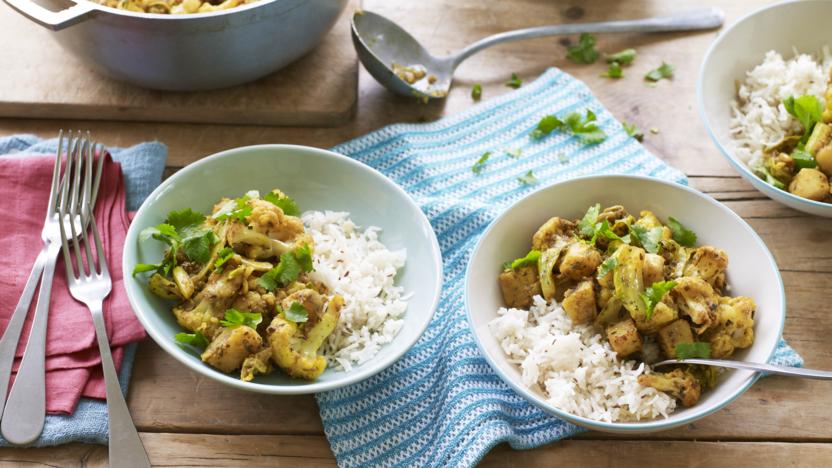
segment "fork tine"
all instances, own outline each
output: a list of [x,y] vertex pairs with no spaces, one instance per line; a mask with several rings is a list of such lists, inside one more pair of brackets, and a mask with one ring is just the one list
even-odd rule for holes
[[89,240],[87,236],[87,221],[92,221],[92,211],[89,203],[90,201],[91,180],[92,176],[92,160],[94,143],[90,142],[86,147],[86,153],[84,156],[87,162],[85,166],[85,176],[83,184],[80,216],[79,217],[82,223],[81,232],[85,252],[87,256],[87,264],[90,275],[97,273],[98,269],[96,267]]
[[81,189],[80,191],[81,183],[81,176],[84,166],[84,155],[89,145],[89,133],[86,137],[81,136],[79,131],[79,144],[77,148],[78,152],[73,154],[75,163],[76,163],[73,175],[72,191],[70,197],[70,205],[71,209],[77,206],[80,201]]
[[96,170],[94,182],[92,186],[91,193],[91,203],[90,201],[91,210],[90,211],[94,213],[96,203],[103,171],[104,155],[105,150],[103,144],[97,144],[97,149],[93,153],[93,157],[96,154],[100,155],[96,164]]
[[[76,229],[74,220],[79,213],[77,202],[78,193],[80,189],[80,174],[82,154],[84,143],[80,132],[78,132],[78,138],[70,156],[75,168],[76,176],[72,185],[72,192],[68,206],[68,221],[71,233],[73,250],[75,251],[75,258],[79,276],[83,276],[85,272],[79,241],[78,233]],[[79,230],[84,231],[84,227],[82,225]],[[62,215],[62,223],[65,221]]]
[[56,158],[53,170],[52,179],[50,188],[49,203],[47,213],[47,217],[52,217],[55,213],[58,194],[60,190],[59,185],[59,181],[61,178],[62,154],[64,135],[62,128],[59,132],[59,140],[56,154]]
[[90,224],[91,230],[93,234],[95,245],[99,262],[100,270],[100,274],[104,276],[108,276],[109,272],[102,244],[94,217],[90,212]]

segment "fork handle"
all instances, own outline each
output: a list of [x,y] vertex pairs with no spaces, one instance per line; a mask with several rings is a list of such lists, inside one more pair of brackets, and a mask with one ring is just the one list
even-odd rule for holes
[[27,345],[13,386],[6,402],[0,427],[3,437],[12,444],[27,444],[35,441],[42,432],[45,420],[45,351],[48,316],[55,265],[61,244],[52,242],[47,245],[47,257],[41,280],[37,303]]
[[20,337],[37,285],[42,273],[47,256],[46,247],[37,256],[25,286],[5,331],[0,341],[0,417],[3,412],[12,368],[16,351]]
[[142,468],[151,466],[144,448],[131,417],[119,383],[110,348],[102,308],[102,301],[88,303],[92,316],[101,358],[101,363],[105,381],[108,413],[109,433],[109,466],[114,466],[134,468]]

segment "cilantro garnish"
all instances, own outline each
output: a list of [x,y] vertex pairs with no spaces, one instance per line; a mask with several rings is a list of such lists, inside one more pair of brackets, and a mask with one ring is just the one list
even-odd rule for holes
[[783,101],[783,105],[789,113],[800,121],[804,128],[804,135],[802,139],[805,142],[808,138],[815,124],[822,119],[823,105],[814,95],[804,95],[797,98],[791,96]]
[[204,230],[202,231],[196,231],[192,232],[191,236],[182,239],[182,250],[189,259],[200,263],[205,263],[209,261],[211,257],[211,247],[216,241],[216,235],[210,230]]
[[568,129],[585,143],[589,144],[598,143],[606,139],[607,135],[596,125],[597,116],[592,110],[587,109],[585,115],[583,116],[576,112],[569,113],[563,120],[554,115],[548,115],[543,117],[539,122],[537,128],[529,135],[535,139],[539,139],[549,134],[555,130]]
[[618,262],[617,258],[613,257],[609,257],[598,267],[598,271],[596,276],[598,280],[604,277],[618,266]]
[[258,284],[269,291],[273,291],[281,286],[285,286],[297,280],[302,272],[308,272],[313,270],[311,254],[311,249],[307,244],[293,251],[281,254],[279,264],[261,276],[258,280]]
[[225,247],[218,252],[217,259],[214,264],[215,269],[218,269],[224,265],[227,261],[233,257],[234,253],[233,249],[229,247]]
[[667,225],[671,230],[673,239],[678,243],[683,246],[691,247],[695,245],[698,236],[691,230],[687,228],[681,223],[673,217],[669,217]]
[[624,76],[622,68],[620,62],[613,61],[608,64],[608,71],[600,76],[604,77],[618,79],[616,78],[621,78]]
[[621,65],[628,65],[632,63],[636,57],[636,49],[628,48],[606,57],[607,63],[617,63]]
[[308,312],[301,304],[297,302],[293,302],[289,308],[284,311],[284,315],[287,320],[297,323],[308,322]]
[[612,229],[612,228],[607,220],[604,220],[600,223],[596,223],[594,227],[594,232],[589,242],[591,244],[595,244],[598,238],[604,238],[613,241],[620,241],[627,244],[631,242],[630,236],[626,235],[622,237],[617,235]]
[[582,33],[579,38],[578,44],[569,46],[567,50],[567,58],[577,63],[588,64],[594,63],[600,56],[599,52],[595,49],[596,39],[592,34]]
[[251,199],[247,194],[245,196],[235,199],[233,203],[228,203],[221,209],[213,215],[213,218],[219,221],[225,220],[231,218],[235,218],[244,223],[246,222],[246,218],[251,215],[253,208],[246,203]]
[[247,326],[256,329],[258,325],[262,322],[262,315],[259,313],[247,312],[243,312],[232,308],[225,311],[224,320],[220,320],[220,324],[228,328],[235,328],[241,326]]
[[709,343],[705,342],[696,342],[692,343],[678,343],[675,348],[676,359],[681,360],[693,358],[699,358],[708,359],[711,355],[711,347]]
[[510,262],[507,262],[504,266],[505,269],[510,269],[515,270],[522,267],[536,265],[542,253],[538,250],[530,250],[526,255],[526,256],[518,258]]
[[204,335],[198,331],[190,334],[188,333],[177,333],[174,338],[177,343],[194,346],[200,349],[205,349],[208,345],[208,341]]
[[549,134],[556,129],[560,129],[564,126],[564,122],[554,115],[547,115],[540,119],[535,130],[529,135],[535,139],[539,139]]
[[661,227],[647,228],[637,224],[630,226],[630,231],[639,243],[647,252],[655,254],[659,251],[661,245],[660,243],[662,238],[663,230]]
[[475,84],[474,84],[471,91],[471,95],[472,99],[478,101],[481,99],[482,95],[482,88],[481,84],[477,83]]
[[642,142],[644,138],[644,134],[635,124],[624,121],[621,124],[626,133],[631,137],[635,138],[637,141]]
[[[211,229],[204,226],[205,216],[187,208],[182,210],[169,212],[165,222],[156,226],[146,228],[140,232],[140,239],[145,240],[152,238],[167,244],[170,249],[161,263],[156,266],[156,270],[167,276],[176,265],[177,254],[181,250],[190,261],[205,263],[210,259],[212,246],[216,241],[216,236]],[[134,274],[152,270],[147,263],[134,268]]]
[[578,227],[580,235],[585,238],[591,238],[595,231],[595,226],[601,210],[600,204],[596,204],[590,207],[580,221]]
[[526,185],[535,185],[540,181],[534,175],[532,170],[530,170],[525,174],[516,178],[521,184]]
[[516,73],[512,73],[511,77],[505,84],[509,87],[516,89],[522,86],[522,81]]
[[665,294],[675,287],[677,283],[674,281],[663,281],[654,283],[649,287],[640,296],[646,307],[646,311],[645,320],[651,320],[655,306],[661,301]]
[[645,80],[648,80],[654,82],[660,81],[662,79],[669,79],[673,77],[674,71],[674,66],[670,64],[663,62],[661,66],[649,72],[645,75]]
[[490,151],[486,151],[486,152],[482,154],[475,164],[472,167],[472,173],[479,174],[484,169],[487,162],[492,153]]
[[509,149],[505,150],[505,153],[509,156],[513,158],[519,158],[522,154],[522,149],[518,148],[514,149]]
[[273,192],[268,192],[262,199],[269,202],[280,208],[287,215],[292,216],[296,216],[300,215],[300,209],[294,200],[290,197],[285,195],[281,196]]

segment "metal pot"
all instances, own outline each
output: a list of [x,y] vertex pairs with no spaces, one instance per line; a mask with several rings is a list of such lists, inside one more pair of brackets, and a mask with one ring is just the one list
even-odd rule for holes
[[9,5],[33,21],[54,31],[53,35],[60,45],[91,67],[110,77],[145,88],[179,91],[191,91],[221,88],[249,82],[276,71],[305,54],[316,46],[333,25],[347,4],[349,0],[265,0],[218,12],[178,15],[139,13],[112,8],[82,0],[63,10],[51,11],[30,0],[5,0]]

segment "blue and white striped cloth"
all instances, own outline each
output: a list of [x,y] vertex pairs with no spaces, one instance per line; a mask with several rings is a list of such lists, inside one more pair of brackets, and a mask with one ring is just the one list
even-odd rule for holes
[[[532,83],[519,90],[478,105],[468,112],[428,124],[404,124],[390,126],[333,148],[383,172],[410,193],[429,218],[438,236],[445,263],[444,285],[439,308],[426,333],[407,354],[387,370],[363,382],[316,396],[326,434],[340,466],[474,466],[493,446],[505,441],[517,449],[533,448],[574,434],[581,429],[547,414],[526,402],[499,379],[480,355],[466,321],[463,302],[463,278],[469,255],[476,241],[489,222],[514,201],[542,186],[580,175],[600,173],[642,174],[686,184],[685,176],[646,151],[621,126],[581,82],[553,68]],[[556,132],[538,141],[528,137],[544,114],[562,115],[574,111],[582,113],[591,108],[608,138],[598,145],[586,145],[567,133]],[[800,366],[800,357],[781,340],[774,362]],[[472,166],[486,150],[493,152],[479,176],[472,172]],[[540,183],[537,187],[522,184],[516,179],[531,170]],[[506,151],[522,150],[520,157],[511,157]]]

